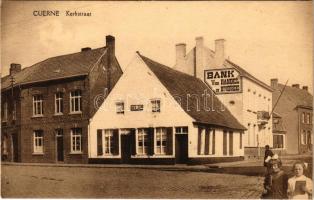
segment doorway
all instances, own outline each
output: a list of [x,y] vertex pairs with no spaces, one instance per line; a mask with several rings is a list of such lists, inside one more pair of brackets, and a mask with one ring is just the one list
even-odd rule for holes
[[175,137],[175,159],[176,163],[187,163],[188,159],[188,134],[176,134]]
[[12,161],[14,162],[18,162],[18,138],[17,133],[13,133],[15,134],[12,134]]
[[57,157],[57,162],[63,162],[64,160],[64,153],[63,138],[63,130],[61,129],[57,129],[56,132],[56,141]]
[[123,164],[127,164],[130,163],[131,159],[132,149],[133,145],[132,144],[133,141],[132,136],[134,137],[135,133],[135,129],[123,129],[125,130],[121,130],[121,161]]

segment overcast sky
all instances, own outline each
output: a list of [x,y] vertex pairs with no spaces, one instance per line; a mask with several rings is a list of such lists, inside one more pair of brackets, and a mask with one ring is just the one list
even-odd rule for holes
[[[43,2],[35,1],[33,2],[7,2],[2,5],[1,28],[2,45],[1,52],[1,66],[2,76],[8,75],[10,63],[19,63],[26,67],[50,57],[77,52],[83,47],[97,48],[105,45],[105,36],[110,34],[116,37],[116,56],[124,69],[137,51],[146,56],[171,67],[175,64],[175,43],[187,43],[187,52],[195,46],[195,37],[204,36],[205,45],[214,50],[214,39],[222,38],[226,39],[226,55],[233,61],[261,80],[268,84],[271,78],[279,78],[279,82],[284,83],[289,78],[289,85],[296,83],[307,85],[312,89],[313,66],[312,62],[313,46],[312,2],[174,2]],[[33,17],[34,10],[60,10],[60,17]],[[66,10],[92,13],[92,17],[73,17],[65,16]]]

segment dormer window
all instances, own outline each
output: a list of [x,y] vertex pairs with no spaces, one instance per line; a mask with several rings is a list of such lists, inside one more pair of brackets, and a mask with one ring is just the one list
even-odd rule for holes
[[124,102],[120,101],[121,102],[116,102],[116,113],[119,114],[124,114]]
[[152,108],[152,112],[160,112],[160,100],[158,99],[153,99],[152,101],[151,99]]

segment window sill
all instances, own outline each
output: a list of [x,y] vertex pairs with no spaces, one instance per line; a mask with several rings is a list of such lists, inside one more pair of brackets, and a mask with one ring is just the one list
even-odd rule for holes
[[174,158],[174,155],[158,155],[154,154],[156,155],[132,155],[131,158]]
[[56,113],[52,116],[63,116],[65,114],[61,113]]
[[68,114],[73,115],[78,114],[82,114],[82,112],[80,111],[76,112],[71,112]]
[[45,154],[42,152],[33,152],[32,155],[39,155],[40,156]]
[[44,117],[44,115],[34,115],[30,118],[40,118]]
[[119,155],[98,155],[97,158],[121,158],[121,156]]
[[83,154],[83,152],[70,152],[71,155],[78,155]]

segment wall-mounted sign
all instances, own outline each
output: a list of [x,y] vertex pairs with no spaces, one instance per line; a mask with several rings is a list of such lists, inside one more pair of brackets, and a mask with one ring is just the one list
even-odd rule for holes
[[143,105],[131,105],[130,108],[131,111],[142,111],[143,109]]
[[216,94],[233,93],[238,93],[242,92],[242,80],[238,71],[237,71],[233,68],[224,68],[222,69],[205,70],[204,73],[204,80],[212,89]]

